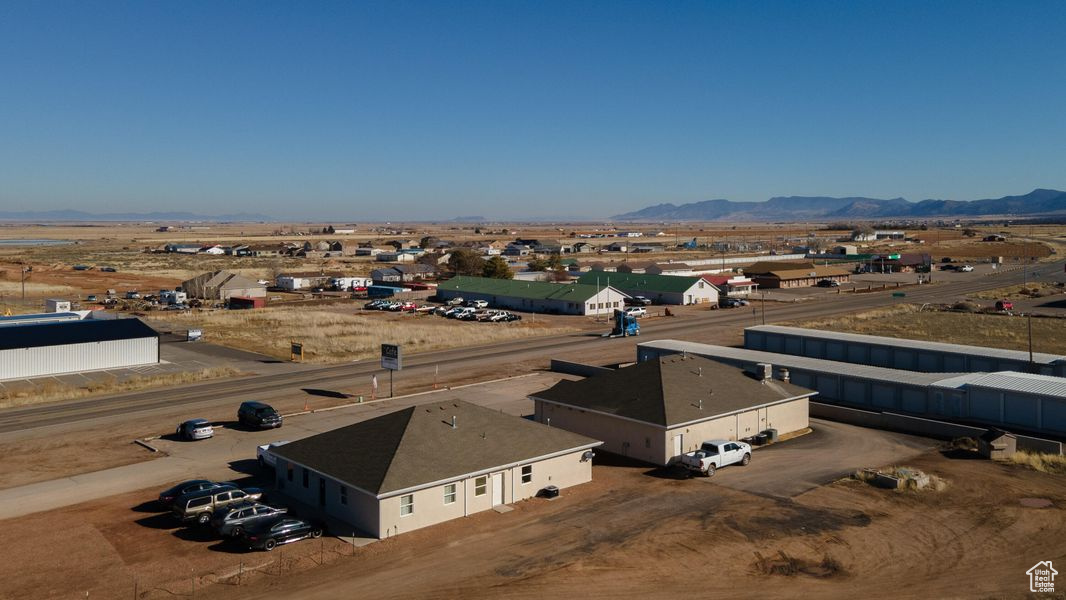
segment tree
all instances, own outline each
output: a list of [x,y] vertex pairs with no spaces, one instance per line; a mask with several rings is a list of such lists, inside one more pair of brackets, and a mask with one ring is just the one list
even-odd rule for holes
[[484,263],[483,272],[483,276],[488,278],[503,279],[513,279],[514,275],[506,261],[501,256],[497,255],[492,257]]
[[475,251],[467,248],[459,248],[450,253],[447,265],[450,270],[457,275],[482,275],[484,268],[484,262],[480,255]]
[[548,270],[548,263],[543,258],[535,257],[527,263],[528,270],[538,272],[542,272]]
[[474,233],[479,235],[481,234],[481,230],[480,227],[476,227],[474,231]]
[[426,236],[422,237],[419,244],[420,248],[425,249],[429,248],[435,245],[440,242],[439,238],[435,236]]
[[552,253],[548,258],[546,262],[548,269],[554,270],[558,270],[562,265],[562,259],[560,253]]
[[564,282],[569,280],[570,276],[566,269],[562,265],[552,270],[549,274],[549,280],[556,282]]
[[964,236],[969,237],[974,237],[977,235],[977,231],[971,228],[965,228],[962,232]]

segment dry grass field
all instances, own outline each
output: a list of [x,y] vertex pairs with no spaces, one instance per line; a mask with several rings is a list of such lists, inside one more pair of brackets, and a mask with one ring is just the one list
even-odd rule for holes
[[95,395],[116,394],[166,386],[181,385],[210,379],[239,376],[240,372],[230,367],[215,367],[196,371],[185,371],[160,375],[144,376],[135,376],[120,380],[113,377],[96,381],[83,385],[72,385],[45,378],[29,381],[23,386],[12,389],[4,388],[0,390],[0,408],[10,408],[80,398]]
[[[914,305],[899,305],[893,307],[816,320],[786,323],[795,326],[826,330],[992,347],[1019,350],[1028,350],[1028,331],[1026,319],[1019,316],[923,310]],[[1066,319],[1042,318],[1033,320],[1033,349],[1038,352],[1066,354]]]
[[397,343],[403,345],[405,352],[418,352],[493,343],[504,340],[562,333],[578,330],[578,322],[570,327],[550,318],[524,316],[526,320],[509,323],[485,323],[457,321],[436,316],[370,312],[356,313],[354,306],[343,309],[286,307],[244,311],[208,311],[158,316],[174,326],[202,328],[206,341],[288,359],[292,340],[303,344],[305,362],[336,363],[372,357],[379,355],[381,343]]

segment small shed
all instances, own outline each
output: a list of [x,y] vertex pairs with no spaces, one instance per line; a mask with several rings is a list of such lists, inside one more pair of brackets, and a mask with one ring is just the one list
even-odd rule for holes
[[244,297],[234,296],[229,299],[229,308],[234,309],[253,309],[264,308],[266,304],[266,298],[262,297]]
[[1006,460],[1017,451],[1017,443],[1016,436],[1012,434],[998,429],[992,428],[982,434],[978,440],[978,452],[982,457],[995,460]]

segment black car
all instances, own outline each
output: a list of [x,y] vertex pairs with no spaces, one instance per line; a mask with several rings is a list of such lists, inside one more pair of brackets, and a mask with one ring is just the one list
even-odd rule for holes
[[278,428],[282,426],[282,417],[274,408],[264,403],[256,401],[248,401],[241,404],[238,411],[238,420],[240,424],[247,426],[261,429]]
[[278,545],[297,541],[309,538],[319,538],[323,533],[322,527],[304,520],[288,517],[284,517],[277,519],[254,522],[246,526],[243,534],[249,548],[270,551]]
[[652,304],[651,300],[645,297],[641,296],[633,296],[635,297],[625,298],[624,301],[624,305],[631,306],[647,306]]
[[160,493],[158,498],[159,504],[168,509],[172,507],[176,499],[184,495],[218,487],[225,485],[229,485],[227,481],[223,483],[206,480],[189,480],[180,483]]
[[839,287],[840,285],[838,281],[829,279],[823,279],[818,281],[816,285],[819,287]]

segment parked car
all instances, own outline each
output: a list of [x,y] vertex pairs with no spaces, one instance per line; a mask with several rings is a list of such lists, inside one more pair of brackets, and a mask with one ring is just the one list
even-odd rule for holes
[[172,508],[175,501],[182,496],[224,486],[225,485],[232,485],[227,482],[216,482],[208,480],[198,479],[184,481],[175,485],[160,493],[158,497],[158,501],[160,505],[168,510]]
[[460,306],[464,303],[464,299],[461,297],[457,297],[450,300],[445,303],[448,306]]
[[721,298],[719,303],[721,307],[726,308],[733,308],[743,306],[743,300],[736,298],[723,297],[725,298]]
[[172,507],[172,514],[182,522],[195,522],[201,525],[208,524],[214,512],[219,509],[230,505],[247,501],[258,500],[262,495],[262,491],[256,488],[239,489],[233,486],[223,486],[221,487],[183,495],[175,501]]
[[458,314],[456,317],[457,320],[468,321],[474,321],[478,320],[479,312],[478,310],[471,307],[468,307],[466,310]]
[[960,267],[957,270],[961,272],[972,272],[974,271],[974,267],[970,265],[964,265]]
[[823,279],[818,281],[816,285],[819,287],[839,287],[840,285],[839,281],[828,279]]
[[953,264],[942,264],[939,268],[939,270],[944,271],[951,271],[956,270],[957,267]]
[[479,309],[488,307],[488,302],[484,300],[472,300],[467,303],[468,307],[478,308]]
[[91,294],[86,296],[86,301],[89,302],[96,302],[98,299],[97,295]]
[[645,297],[641,296],[634,296],[629,298],[624,299],[624,304],[630,306],[647,306],[652,304],[651,300]]
[[243,425],[261,429],[278,428],[282,427],[282,416],[272,407],[264,403],[256,401],[246,401],[241,404],[238,410],[237,415],[239,423]]
[[254,522],[245,527],[244,536],[245,541],[251,549],[273,550],[277,545],[289,543],[309,538],[319,538],[323,533],[322,527],[305,520],[285,517],[274,520],[266,520]]
[[399,311],[413,311],[419,306],[415,302],[411,301],[408,301],[400,303]]
[[138,291],[134,290],[131,290],[126,292],[125,297],[127,299],[140,299],[141,295]]
[[273,454],[272,450],[277,447],[290,443],[290,441],[285,440],[257,446],[257,459],[258,463],[261,468],[275,468],[277,457]]
[[1000,300],[995,303],[995,309],[998,311],[1009,311],[1014,309],[1013,302],[1006,300]]
[[943,257],[941,260],[942,263],[952,263],[953,261],[953,259],[949,257]]
[[206,439],[213,437],[213,427],[209,421],[205,419],[191,419],[181,423],[177,428],[176,432],[177,438],[192,441]]
[[647,309],[643,306],[629,306],[624,309],[623,312],[628,315],[633,316],[638,318],[647,316]]
[[117,270],[115,267],[107,266],[102,266],[104,267],[100,267],[100,271],[105,272],[117,272]]
[[434,315],[444,316],[448,310],[451,309],[446,306],[441,306],[433,309],[432,312]]
[[681,455],[681,465],[693,472],[698,472],[709,477],[713,475],[716,469],[733,464],[749,465],[751,457],[751,447],[747,443],[722,440],[713,440],[703,442],[698,450]]
[[379,310],[381,305],[385,302],[382,300],[373,300],[363,305],[363,308],[369,310]]
[[253,502],[244,502],[237,504],[233,504],[219,509],[214,512],[210,520],[210,524],[222,538],[241,537],[248,526],[254,523],[264,520],[272,520],[287,514],[288,509],[269,506],[265,504]]

